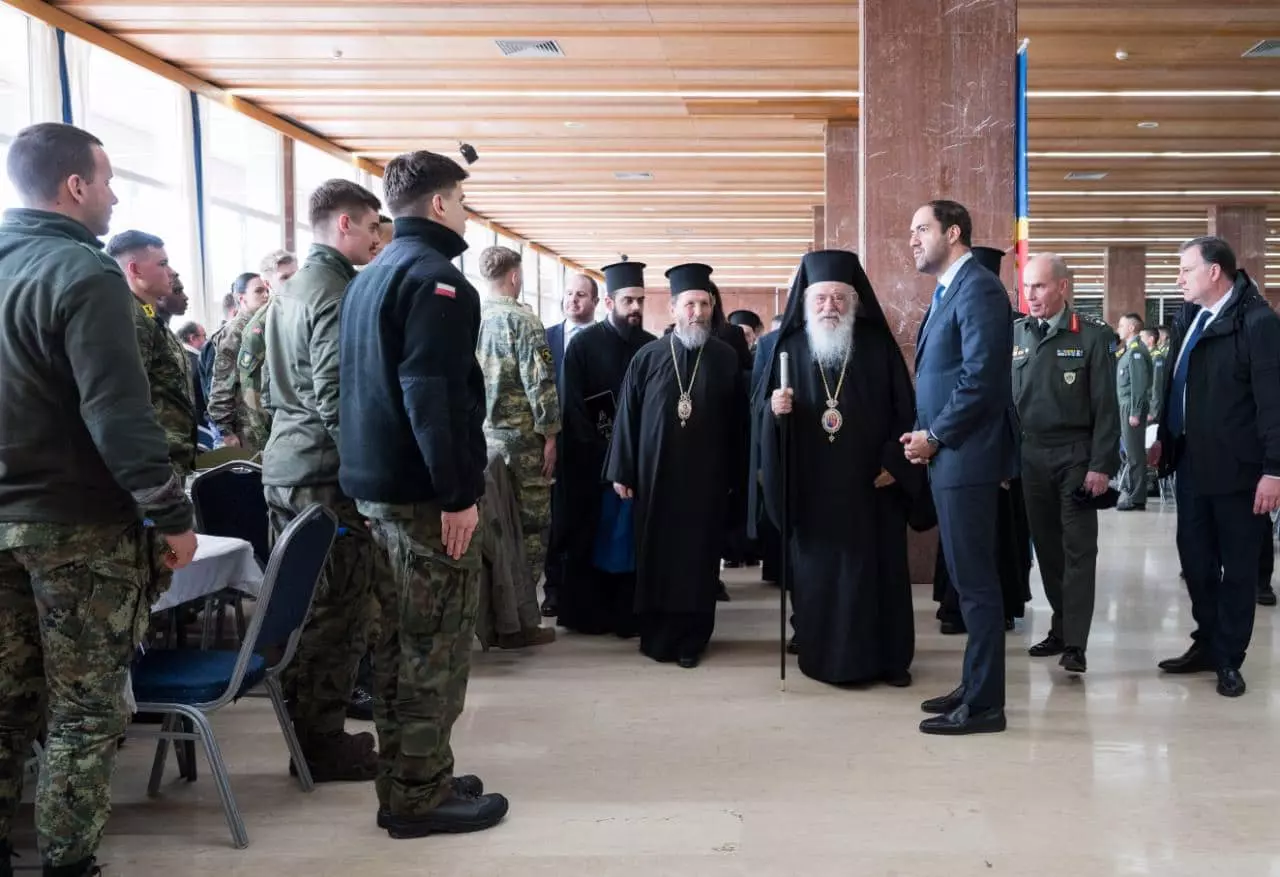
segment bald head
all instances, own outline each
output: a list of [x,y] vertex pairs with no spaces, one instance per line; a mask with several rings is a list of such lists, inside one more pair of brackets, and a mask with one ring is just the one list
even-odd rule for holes
[[1031,316],[1041,319],[1051,319],[1059,314],[1065,306],[1070,292],[1071,271],[1063,258],[1055,254],[1038,254],[1029,260],[1023,272],[1024,288]]

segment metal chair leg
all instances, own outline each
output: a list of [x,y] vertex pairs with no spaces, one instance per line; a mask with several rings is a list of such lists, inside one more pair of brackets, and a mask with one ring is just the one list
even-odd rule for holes
[[238,643],[243,643],[247,628],[247,624],[243,605],[244,601],[243,597],[237,596],[234,600],[234,609],[236,618],[237,640]]
[[204,605],[204,610],[202,615],[201,636],[200,648],[202,651],[210,649],[214,608],[216,604],[214,597],[210,596],[205,598]]
[[193,708],[184,708],[181,713],[193,723],[195,732],[203,742],[232,836],[234,846],[239,850],[248,846],[249,838],[231,788],[228,772],[211,726],[203,713]]
[[164,716],[161,727],[160,735],[157,740],[157,746],[147,791],[150,798],[158,796],[168,752],[169,738],[165,734],[174,730],[178,719],[177,715],[170,713]]
[[297,778],[303,791],[310,792],[314,790],[314,782],[286,706],[281,686],[277,677],[269,675],[263,682],[273,707],[297,774]]

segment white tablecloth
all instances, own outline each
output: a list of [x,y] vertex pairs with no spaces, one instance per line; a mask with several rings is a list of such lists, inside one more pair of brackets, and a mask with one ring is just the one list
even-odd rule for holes
[[198,600],[227,588],[233,588],[255,598],[260,593],[263,575],[254,556],[253,548],[247,541],[199,534],[197,550],[193,562],[183,569],[175,571],[171,586],[152,607],[154,613],[162,612],[185,603]]

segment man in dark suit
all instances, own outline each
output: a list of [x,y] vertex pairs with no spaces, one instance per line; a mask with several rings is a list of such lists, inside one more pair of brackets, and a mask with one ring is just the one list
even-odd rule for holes
[[[566,319],[546,329],[547,342],[551,351],[558,395],[563,398],[564,357],[566,349],[578,332],[594,324],[596,308],[598,304],[598,283],[586,274],[574,274],[567,279],[561,307]],[[544,596],[541,612],[544,617],[558,616],[558,590],[564,574],[564,547],[558,538],[559,530],[555,525],[556,505],[564,500],[557,500],[557,492],[553,488],[552,507],[552,524],[547,539],[548,550],[544,568],[545,579]],[[557,435],[557,460],[561,449],[561,438]],[[555,477],[559,480],[558,463]]]
[[1160,662],[1159,669],[1172,674],[1216,671],[1220,696],[1239,697],[1247,688],[1239,671],[1252,635],[1259,574],[1259,557],[1269,537],[1270,513],[1280,507],[1280,319],[1237,263],[1229,246],[1218,237],[1201,237],[1182,246],[1178,282],[1187,303],[1174,327],[1168,361],[1170,369],[1158,440],[1150,453],[1160,461],[1162,477],[1176,472],[1177,544],[1196,623],[1191,646],[1184,655]]
[[901,437],[907,459],[929,467],[931,488],[938,516],[941,543],[968,633],[961,686],[946,695],[925,701],[921,709],[938,715],[921,723],[923,733],[957,735],[1005,730],[1004,609],[996,562],[996,516],[1001,484],[1017,474],[1017,437],[1010,378],[1012,363],[1012,312],[1006,292],[998,277],[973,259],[971,248],[972,221],[965,207],[952,201],[934,201],[917,210],[912,220],[910,240],[917,270],[938,279],[932,302],[919,331],[916,350],[917,430]]

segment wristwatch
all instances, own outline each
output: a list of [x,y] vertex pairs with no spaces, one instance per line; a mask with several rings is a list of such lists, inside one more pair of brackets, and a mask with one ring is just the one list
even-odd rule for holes
[[939,439],[930,431],[928,431],[926,441],[932,448],[936,452],[941,446]]

